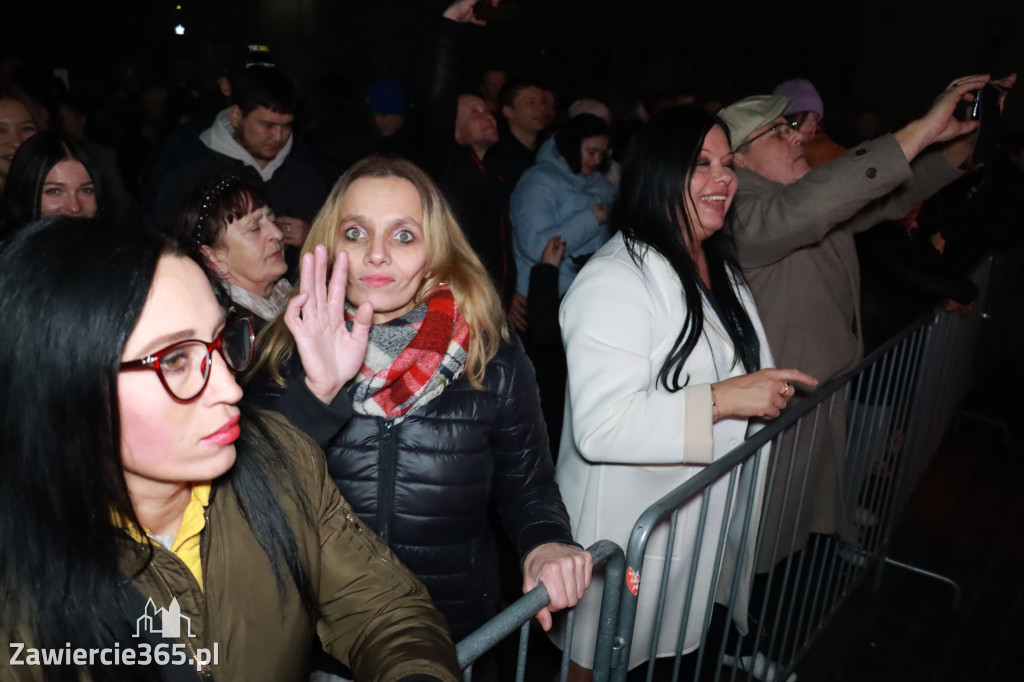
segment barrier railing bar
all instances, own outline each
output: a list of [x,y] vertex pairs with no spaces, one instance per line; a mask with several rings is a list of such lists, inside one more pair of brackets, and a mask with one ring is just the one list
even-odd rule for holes
[[953,589],[952,610],[958,610],[961,599],[961,588],[957,582],[944,575],[921,568],[914,565],[896,560],[886,556],[884,559],[885,563],[922,576],[927,577],[946,584]]
[[[675,544],[675,538],[678,527],[678,517],[682,507],[672,510],[665,553],[665,565],[662,571],[659,595],[665,595],[671,571],[671,549]],[[656,610],[652,617],[653,633],[649,651],[650,660],[655,660],[660,639],[661,628],[666,602],[664,598],[659,598]],[[687,591],[681,617],[686,618],[692,594],[696,569],[695,562],[691,562],[695,564],[687,582]],[[653,666],[649,666],[647,673],[646,682],[653,682]],[[706,493],[703,497],[702,512],[706,510],[707,498]],[[702,529],[706,515],[702,514],[700,525]],[[638,584],[638,591],[642,586]]]
[[[786,596],[790,590],[790,581],[793,571],[794,555],[793,550],[795,546],[803,514],[810,468],[813,458],[808,456],[805,461],[798,502],[789,544],[788,557],[784,560],[785,564],[782,583],[780,587],[775,622],[779,622],[783,610],[787,604]],[[784,651],[790,623],[788,619],[777,649],[775,645],[778,631],[773,629],[768,648],[769,652]],[[812,423],[811,436],[806,450],[813,452],[816,443],[822,403],[819,403]],[[799,580],[807,552],[799,552],[798,565],[792,583],[794,597],[799,585]],[[829,415],[833,411],[835,392],[829,394]],[[791,618],[795,599],[789,601],[789,618]],[[769,571],[769,587],[773,584],[772,571]],[[789,490],[788,486],[783,505],[785,510]],[[799,439],[794,439],[794,453],[799,443]]]
[[[893,499],[896,459],[910,456],[908,432],[909,411],[913,398],[913,390],[920,365],[926,327],[920,327],[898,347],[897,375],[900,381],[893,401],[894,408],[891,422],[882,451],[880,466],[885,467],[881,472],[875,472],[876,486],[871,502],[871,507],[878,510],[879,523],[875,527],[871,539],[879,538],[879,550],[884,556],[887,552],[888,541],[895,523],[897,502]],[[885,562],[880,562],[875,566],[873,590],[877,592],[880,587]]]
[[[756,491],[758,487],[758,472],[766,455],[764,448],[757,451],[752,460],[748,461],[747,466],[752,466],[752,473],[747,484],[747,503],[743,518],[743,524],[739,542],[740,552],[737,557],[737,567],[745,564],[752,520],[759,509],[755,509]],[[756,570],[753,556],[751,556],[751,581],[741,587],[740,582],[742,572],[738,567],[733,573],[726,619],[722,627],[720,652],[717,663],[715,681],[719,680],[724,659],[728,652],[728,636],[731,630],[731,615],[735,608],[740,588],[750,592]],[[702,639],[702,646],[698,658],[694,678],[697,679],[703,666],[704,648]],[[731,657],[738,660],[741,655],[742,643],[738,637]],[[673,679],[676,679],[680,662],[677,660],[674,670]],[[737,669],[734,665],[730,679],[735,680]],[[707,619],[710,624],[710,613]]]
[[[770,604],[771,588],[774,582],[776,570],[779,564],[778,553],[781,542],[782,524],[777,524],[775,531],[775,541],[769,570],[766,577],[760,612],[758,616],[758,623],[765,623]],[[794,431],[794,436],[789,458],[792,462],[800,439],[803,421],[798,419]],[[782,503],[784,510],[788,503],[788,494],[792,477],[793,467],[788,467],[786,486]],[[759,627],[755,637],[754,650],[758,652],[761,648],[761,642],[764,629]],[[776,441],[775,453],[773,457],[776,464],[781,460],[781,455],[777,454],[781,449],[781,433]],[[758,563],[759,556],[762,546],[761,537],[755,550],[755,567]],[[770,634],[767,646],[769,656],[773,650],[774,638],[774,633]],[[815,405],[815,422],[820,411]],[[766,490],[772,491],[774,483],[774,479]]]
[[[575,610],[571,608],[565,616],[566,624],[566,630],[565,639],[570,645],[566,647],[571,653],[571,642],[573,642],[575,621]],[[569,674],[569,658],[564,651],[560,661],[559,678],[560,682],[566,682]],[[522,658],[525,664],[525,651]]]
[[[467,681],[471,679],[472,665],[482,656],[516,630],[520,630],[520,650],[525,652],[524,639],[528,639],[530,621],[539,611],[551,602],[544,584],[539,585],[504,609],[499,616],[490,620],[458,643],[456,649],[459,664]],[[604,637],[610,642],[613,636],[614,622],[604,622],[612,619],[606,618],[604,612],[607,600],[612,599],[609,608],[617,606],[619,589],[624,573],[624,562],[621,548],[607,540],[599,540],[587,549],[593,557],[595,566],[605,565],[606,577],[602,605],[602,625],[605,631]],[[571,650],[568,637],[562,661],[567,661]],[[595,653],[595,681],[602,682],[599,678],[597,664],[599,660]],[[610,660],[612,646],[608,646],[604,658]],[[606,680],[609,665],[606,660],[603,673]],[[525,665],[524,653],[517,665]],[[603,635],[599,627],[599,638]]]
[[[892,488],[893,492],[890,497],[892,508],[885,537],[890,537],[895,524],[918,481],[919,472],[910,469],[920,460],[925,458],[922,454],[930,451],[931,447],[924,434],[932,430],[934,420],[928,420],[926,416],[916,423],[916,428],[909,436],[914,438],[914,443],[922,443],[921,450],[910,448],[895,459]],[[927,352],[937,346],[940,351],[945,351],[949,343],[949,325],[942,324],[941,313],[934,316],[928,327],[932,334],[925,334],[923,357],[916,365],[920,368],[928,357],[936,354]],[[886,547],[882,547],[882,558],[885,565],[899,566],[916,574],[931,578],[954,585],[955,595],[959,595],[959,586],[949,577],[893,559],[887,555]],[[918,390],[911,395],[930,402],[929,409],[917,414],[934,415],[939,392],[936,390],[931,394],[932,400],[928,400],[929,394],[923,393],[921,389],[931,384],[937,389],[942,379],[937,376],[934,382],[929,381],[930,377],[918,373]],[[943,353],[939,358],[939,368],[946,367],[948,353]],[[921,462],[919,467],[921,474],[926,466]],[[880,582],[877,577],[874,583],[879,586]],[[916,435],[918,431],[922,432],[921,436]]]
[[[721,567],[726,545],[731,517],[730,513],[734,491],[736,485],[739,467],[731,470],[728,480],[723,522],[720,529],[713,566]],[[709,590],[709,594],[705,605],[700,645],[698,651],[695,680],[698,676],[702,665],[707,635],[711,620],[717,591],[717,580],[712,580],[713,589]],[[678,672],[681,666],[681,658],[684,645],[689,613],[687,608],[684,614],[684,626],[681,628],[677,642],[673,679],[678,679]],[[701,524],[694,550],[696,555],[691,568],[691,577],[695,572],[701,553],[703,524]],[[727,644],[730,617],[726,617],[726,633],[721,640],[720,655],[724,655],[724,651]],[[742,556],[739,556],[734,571],[734,584],[740,571]],[[735,596],[731,594],[730,603],[734,604]],[[710,486],[705,497],[710,498]],[[648,666],[651,672],[654,668],[653,664]],[[731,615],[732,609],[727,609]]]
[[[591,547],[603,543],[600,554],[605,565],[605,574],[594,658],[594,682],[608,682],[612,674],[613,666],[617,665],[622,654],[622,644],[617,638],[617,621],[622,590],[625,580],[625,558],[623,550],[617,545],[609,541],[600,541]],[[563,675],[567,675],[569,656],[566,652],[563,656]],[[567,643],[565,649],[571,652],[571,644]],[[595,554],[595,568],[597,565],[597,554]],[[563,677],[562,682],[567,678]]]
[[[784,651],[788,650],[790,654],[781,656],[779,660],[787,661],[792,659],[798,649],[801,635],[806,624],[810,623],[813,619],[814,600],[811,596],[812,588],[816,585],[811,581],[807,581],[804,585],[803,593],[801,599],[794,598],[792,606],[796,606],[799,601],[799,607],[796,618],[790,620],[796,622],[793,631],[792,644],[785,646],[780,650]],[[819,538],[815,536],[812,543],[804,552],[806,559],[808,576],[814,575],[815,566],[819,564]],[[821,578],[817,582],[817,588],[821,585]],[[798,573],[797,584],[800,584]]]

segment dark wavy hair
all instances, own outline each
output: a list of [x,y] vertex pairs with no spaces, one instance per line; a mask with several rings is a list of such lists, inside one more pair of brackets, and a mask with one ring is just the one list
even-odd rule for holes
[[685,206],[691,179],[707,134],[716,124],[728,135],[728,129],[718,117],[697,107],[678,107],[659,113],[636,135],[624,164],[618,199],[611,216],[612,227],[621,231],[632,259],[640,266],[648,248],[652,249],[667,259],[681,281],[686,314],[682,328],[659,373],[659,380],[668,391],[678,391],[687,384],[688,377],[681,376],[684,364],[700,338],[704,324],[703,300],[708,300],[722,321],[737,351],[737,359],[748,373],[760,370],[760,343],[752,322],[736,293],[733,281],[742,281],[740,270],[730,256],[731,251],[724,229],[704,240],[702,245],[710,277],[710,289],[701,280],[686,244],[694,241],[694,226],[690,223]]
[[[166,254],[181,255],[170,240],[137,226],[114,227],[95,220],[56,217],[33,223],[18,232],[0,253],[0,317],[0,441],[4,475],[0,476],[0,612],[0,632],[26,633],[39,648],[97,648],[131,640],[136,614],[131,605],[138,602],[130,577],[119,570],[119,557],[132,546],[110,520],[119,517],[142,534],[122,471],[118,379],[122,352],[143,310],[159,259]],[[244,410],[236,463],[214,486],[231,485],[248,524],[274,570],[281,594],[293,583],[311,615],[316,608],[308,573],[300,559],[295,537],[271,485],[284,485],[285,494],[298,494],[297,478],[254,414]],[[157,678],[154,669],[95,665],[88,670],[92,680],[140,680]],[[77,668],[51,665],[43,673],[47,681],[79,680]],[[152,557],[153,548],[136,545],[144,568]]]
[[46,177],[56,164],[68,159],[77,160],[82,164],[92,180],[97,204],[97,216],[106,214],[105,194],[92,156],[80,141],[65,133],[54,130],[45,130],[37,133],[25,141],[15,153],[0,204],[0,238],[6,238],[29,223],[41,218],[41,199]]
[[173,228],[174,235],[180,247],[205,266],[199,246],[218,247],[222,245],[224,231],[230,223],[268,205],[268,199],[265,189],[261,186],[236,176],[211,178],[200,184],[183,200],[178,209]]

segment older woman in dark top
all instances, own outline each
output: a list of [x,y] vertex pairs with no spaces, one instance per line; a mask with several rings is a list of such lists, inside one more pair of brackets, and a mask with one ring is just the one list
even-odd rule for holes
[[258,330],[284,310],[291,284],[285,277],[288,267],[285,258],[282,231],[277,225],[265,192],[260,186],[236,177],[227,177],[208,182],[190,194],[179,211],[175,229],[179,242],[193,257],[219,278],[227,289],[235,311],[252,313]]

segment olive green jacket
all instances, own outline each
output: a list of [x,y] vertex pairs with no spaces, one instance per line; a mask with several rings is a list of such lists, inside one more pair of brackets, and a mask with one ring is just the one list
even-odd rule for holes
[[[153,559],[143,567],[146,550],[129,539],[120,565],[127,575],[137,574],[133,581],[144,603],[152,598],[151,610],[170,609],[175,598],[181,613],[178,654],[182,649],[194,671],[197,650],[217,651],[219,662],[202,667],[200,678],[229,681],[308,682],[314,631],[327,652],[349,667],[360,682],[434,678],[453,681],[460,679],[454,648],[441,614],[435,609],[424,587],[352,512],[327,473],[323,452],[278,416],[263,413],[270,432],[292,458],[309,505],[304,506],[292,495],[280,494],[281,487],[274,486],[295,536],[300,556],[308,570],[319,604],[319,618],[308,616],[285,567],[283,596],[278,590],[271,565],[243,517],[231,484],[215,481],[201,539],[203,591],[184,563],[164,547],[155,547]],[[7,667],[8,659],[0,655],[0,679],[42,680],[40,666]],[[123,648],[137,645],[137,641],[117,643]]]

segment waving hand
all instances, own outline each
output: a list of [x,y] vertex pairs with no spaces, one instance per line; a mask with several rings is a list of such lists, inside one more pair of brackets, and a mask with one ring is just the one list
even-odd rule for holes
[[327,251],[325,246],[319,244],[312,254],[305,254],[301,261],[300,293],[288,303],[284,317],[285,323],[293,335],[306,376],[306,383],[311,392],[325,404],[330,403],[346,383],[353,377],[362,365],[366,352],[373,310],[369,302],[362,303],[356,312],[352,330],[347,329],[344,317],[345,295],[348,265],[348,254],[342,251],[337,254],[329,285],[327,281]]

